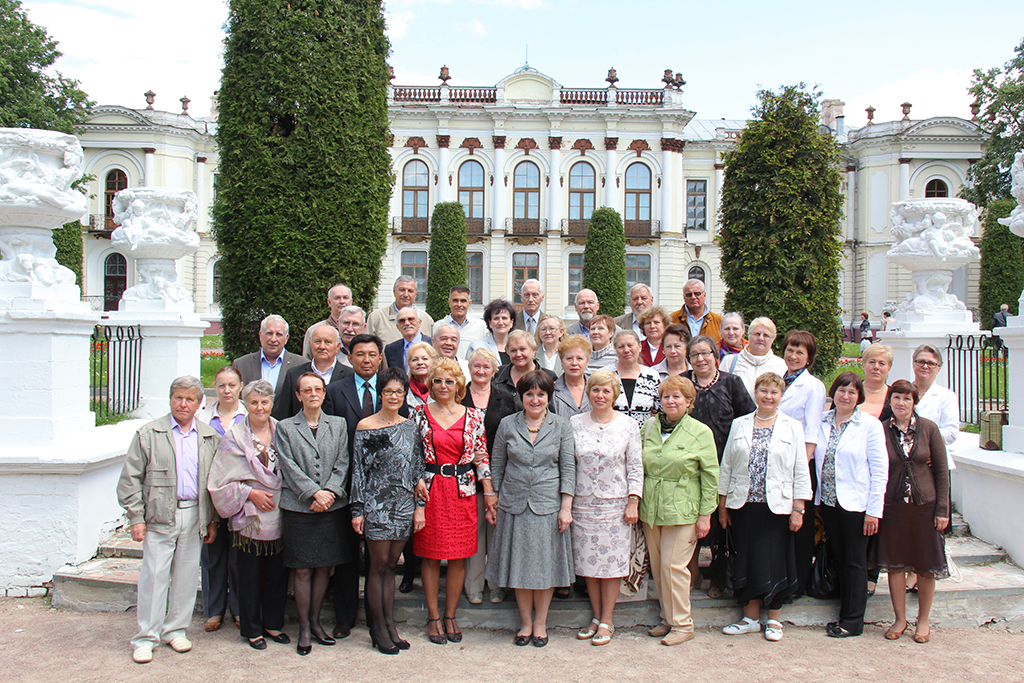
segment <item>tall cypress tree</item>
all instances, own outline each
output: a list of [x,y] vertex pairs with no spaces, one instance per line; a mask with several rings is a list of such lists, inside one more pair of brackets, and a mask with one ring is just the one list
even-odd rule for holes
[[988,206],[984,221],[984,230],[980,245],[981,256],[979,284],[980,302],[980,324],[985,329],[991,329],[993,317],[1004,303],[1009,305],[1011,315],[1018,315],[1018,301],[1024,281],[1024,250],[1021,238],[1011,233],[1008,227],[999,223],[997,219],[1009,216],[1015,206],[1015,200],[993,200]]
[[582,286],[595,292],[600,303],[600,313],[615,316],[622,315],[626,300],[625,236],[621,217],[613,208],[602,207],[593,211],[591,216],[585,244]]
[[465,218],[465,210],[460,202],[442,202],[435,206],[431,223],[431,235],[429,251],[427,288],[426,297],[426,311],[435,321],[444,318],[449,312],[448,300],[450,288],[454,285],[467,285],[467,264],[466,255],[467,233]]
[[841,352],[838,300],[839,289],[841,197],[838,147],[832,136],[819,133],[817,96],[800,85],[759,92],[759,102],[735,149],[726,155],[719,241],[721,249],[721,274],[728,287],[724,309],[741,311],[748,320],[761,315],[771,317],[780,332],[777,347],[786,331],[803,328],[815,334],[818,344],[817,371],[832,369]]
[[[386,224],[392,178],[390,165],[386,94],[388,51],[380,0],[231,0],[219,105],[218,140],[220,159],[216,201],[214,206],[215,236],[220,250],[221,304],[227,352],[234,357],[252,350],[260,318],[270,313],[282,314],[295,331],[323,318],[323,293],[340,280],[350,285],[356,303],[368,308],[375,297],[381,263],[387,245]],[[299,353],[303,335],[292,334],[288,348]]]

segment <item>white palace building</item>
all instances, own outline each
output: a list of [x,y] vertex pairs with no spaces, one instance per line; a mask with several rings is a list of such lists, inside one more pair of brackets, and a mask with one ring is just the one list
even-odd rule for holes
[[[656,303],[672,311],[682,306],[682,285],[689,276],[705,280],[712,309],[721,308],[725,289],[720,277],[716,219],[724,173],[723,157],[735,144],[745,124],[744,120],[702,119],[685,107],[682,76],[666,71],[661,89],[620,88],[614,69],[608,72],[607,87],[568,87],[526,65],[489,87],[448,86],[448,68],[442,69],[439,86],[390,86],[388,96],[395,184],[390,207],[388,248],[382,267],[377,305],[390,304],[392,279],[403,273],[426,280],[431,209],[439,202],[460,200],[467,214],[469,282],[476,308],[498,296],[518,302],[519,285],[533,276],[545,283],[546,311],[574,318],[572,302],[580,283],[588,218],[595,207],[610,206],[622,215],[627,239],[627,280],[651,285]],[[841,144],[846,199],[842,227],[844,254],[840,303],[848,323],[867,310],[875,320],[910,290],[909,276],[884,257],[892,242],[889,213],[892,202],[907,198],[957,196],[971,163],[981,157],[987,136],[974,121],[952,116],[911,120],[911,104],[890,106],[903,117],[850,130],[844,124],[842,101],[824,100],[821,122]],[[209,231],[217,178],[216,107],[210,120],[190,117],[183,97],[181,114],[158,111],[150,92],[145,109],[101,105],[77,132],[86,155],[86,172],[94,176],[86,236],[83,292],[97,309],[115,309],[121,292],[135,283],[135,264],[111,249],[112,197],[121,188],[149,185],[188,188],[198,193],[200,251],[178,263],[183,286],[193,294],[198,313],[217,320],[217,249]],[[950,288],[970,308],[978,308],[977,263],[958,271]]]

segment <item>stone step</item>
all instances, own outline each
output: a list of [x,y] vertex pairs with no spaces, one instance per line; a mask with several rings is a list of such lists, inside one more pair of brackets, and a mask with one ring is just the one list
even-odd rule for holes
[[[938,582],[932,621],[937,625],[951,627],[972,627],[991,622],[1024,625],[1024,571],[1009,561],[1001,549],[973,537],[953,537],[947,538],[947,546],[961,575]],[[111,555],[101,556],[75,567],[67,567],[54,575],[51,604],[55,607],[79,611],[127,611],[134,607],[141,559],[132,555],[136,551],[129,540],[121,539],[104,547]],[[517,628],[519,616],[512,593],[502,603],[492,605],[486,592],[483,605],[471,605],[462,597],[459,614],[460,623],[467,627],[492,628]],[[707,581],[700,590],[694,590],[691,597],[695,623],[700,625],[723,626],[735,620],[738,611],[732,598],[711,599],[706,595]],[[798,625],[821,625],[835,619],[836,602],[802,597],[783,610],[785,620]],[[659,609],[652,584],[646,600],[621,601],[616,609],[616,623],[623,626],[657,623]],[[553,600],[548,625],[571,628],[582,626],[590,610],[589,600],[574,593],[568,600]],[[395,595],[396,619],[414,624],[425,622],[426,608],[421,583],[418,579],[414,591],[406,595]],[[875,595],[868,601],[867,620],[883,622],[892,617],[886,579],[883,574]],[[908,597],[908,610],[915,611],[916,595]],[[289,602],[289,610],[294,613],[294,604]],[[702,564],[708,559],[705,551]]]

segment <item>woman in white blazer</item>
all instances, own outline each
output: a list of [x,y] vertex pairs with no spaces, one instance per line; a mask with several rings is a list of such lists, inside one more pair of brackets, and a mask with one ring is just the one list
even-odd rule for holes
[[834,637],[856,636],[862,633],[867,597],[866,555],[868,538],[876,533],[883,513],[888,467],[884,431],[880,421],[856,408],[865,399],[862,380],[853,372],[844,372],[834,380],[829,393],[834,406],[822,419],[815,455],[815,463],[818,482],[815,501],[824,524],[830,550],[839,569],[840,607],[839,621],[828,624],[827,635]]
[[760,632],[760,611],[762,604],[767,611],[765,639],[778,642],[782,638],[781,607],[796,592],[798,583],[794,533],[802,527],[807,502],[812,496],[803,425],[779,410],[786,384],[780,375],[769,372],[756,377],[754,395],[757,411],[734,420],[720,467],[719,490],[719,520],[723,529],[731,525],[735,550],[734,593],[744,612],[743,620],[722,629],[726,636]]

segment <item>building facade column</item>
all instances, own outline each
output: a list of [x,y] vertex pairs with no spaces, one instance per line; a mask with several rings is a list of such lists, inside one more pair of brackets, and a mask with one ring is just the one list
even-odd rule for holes
[[856,209],[856,166],[851,164],[846,167],[847,177],[846,218],[847,226],[845,239],[849,242],[855,241],[857,236]]
[[560,171],[562,138],[557,130],[552,130],[549,139],[549,154],[548,158],[550,169],[546,184],[548,208],[547,215],[549,232],[561,230],[561,220],[568,217],[564,209],[564,189]]
[[439,149],[438,154],[438,169],[437,202],[446,202],[451,200],[452,194],[452,183],[454,179],[451,176],[452,173],[449,167],[450,151],[449,153],[450,138],[447,128],[442,128],[439,132],[436,137]]
[[674,222],[672,212],[672,198],[674,183],[672,145],[676,141],[663,138],[662,143],[661,160],[662,172],[661,185],[658,189],[658,198],[660,227],[662,232],[681,232],[682,228]]
[[491,186],[492,204],[492,232],[504,232],[507,213],[507,190],[504,167],[505,161],[505,149],[506,135],[495,134],[492,138],[494,149],[494,172]]
[[905,200],[910,199],[910,164],[911,160],[908,158],[900,158],[899,161],[900,166],[899,173],[900,193],[899,200]]
[[[717,233],[719,227],[717,219],[712,217],[717,217],[723,196],[724,186],[724,163],[719,161],[714,164],[715,172],[715,182],[716,186],[714,194],[714,205],[707,206],[707,213],[706,218],[709,223],[709,231]],[[683,193],[685,198],[685,187]]]
[[198,208],[196,220],[196,231],[201,234],[206,232],[209,213],[206,196],[206,164],[207,158],[201,156],[196,158],[196,177],[195,190],[197,197],[197,204]]
[[142,186],[147,187],[151,187],[155,185],[155,180],[154,176],[155,172],[155,148],[144,148],[144,176]]
[[603,201],[604,205],[613,208],[621,213],[616,200],[619,195],[615,182],[616,174],[616,154],[618,139],[614,131],[608,131],[604,140],[605,146],[605,162],[607,181],[603,191],[604,196]]

